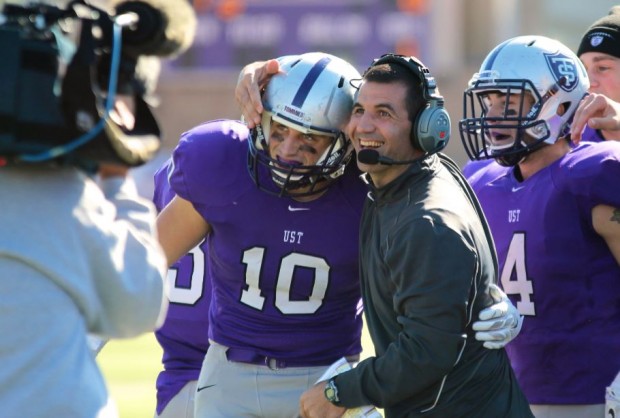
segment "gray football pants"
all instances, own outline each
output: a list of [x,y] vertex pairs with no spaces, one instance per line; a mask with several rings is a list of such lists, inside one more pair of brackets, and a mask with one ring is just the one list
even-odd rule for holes
[[227,347],[212,342],[204,359],[196,390],[195,403],[195,418],[299,418],[299,398],[304,391],[313,386],[327,368],[327,366],[311,367],[293,367],[273,370],[266,366],[228,361],[226,355]]

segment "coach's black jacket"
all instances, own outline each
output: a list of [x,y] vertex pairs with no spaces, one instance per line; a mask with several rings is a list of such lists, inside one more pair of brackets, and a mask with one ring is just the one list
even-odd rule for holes
[[497,272],[496,255],[486,221],[479,216],[477,201],[458,169],[446,156],[434,155],[410,166],[406,172],[385,187],[377,189],[371,185],[371,198],[367,199],[361,223],[360,244],[360,270],[365,314],[377,356],[363,361],[353,370],[340,375],[335,380],[342,405],[348,407],[372,404],[385,409],[387,418],[424,416],[433,417],[534,417],[517,382],[504,350],[487,350],[475,338],[471,326],[481,310],[493,303],[488,291],[488,285],[494,282]]

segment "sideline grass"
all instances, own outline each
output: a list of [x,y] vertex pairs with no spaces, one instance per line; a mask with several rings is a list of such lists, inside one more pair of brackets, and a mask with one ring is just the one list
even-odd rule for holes
[[153,418],[155,409],[155,380],[161,368],[161,360],[162,352],[152,333],[137,338],[125,340],[114,340],[108,343],[98,355],[97,360],[103,372],[110,393],[118,407],[120,418]]

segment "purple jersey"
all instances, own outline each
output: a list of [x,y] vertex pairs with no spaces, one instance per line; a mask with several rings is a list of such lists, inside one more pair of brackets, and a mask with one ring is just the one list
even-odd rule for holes
[[597,130],[593,129],[588,126],[586,126],[582,134],[582,138],[581,139],[582,141],[595,142],[601,142],[606,140],[602,137],[602,136],[599,130]]
[[[170,302],[165,322],[154,334],[163,350],[162,360],[164,369],[159,375],[156,383],[157,391],[157,403],[156,410],[159,415],[172,398],[190,381],[198,379],[203,359],[209,346],[208,335],[208,314],[211,297],[211,288],[206,270],[206,245],[204,242],[178,261],[168,270],[169,294]],[[158,211],[161,211],[174,196],[169,183],[169,176],[173,170],[172,161],[168,160],[154,175],[154,196],[153,200]]]
[[470,160],[466,162],[462,169],[462,174],[463,172],[464,177],[469,178],[468,179],[477,173],[483,172],[486,167],[493,164],[498,165],[493,159],[484,159],[482,160]]
[[605,242],[593,229],[591,210],[602,203],[620,208],[618,184],[620,177],[620,143],[600,143],[583,143],[565,156],[522,182],[516,180],[513,168],[490,165],[469,179],[480,200],[488,219],[497,249],[503,288],[522,314],[527,315],[520,335],[506,347],[520,384],[531,404],[604,404],[605,389],[620,368],[620,268]]
[[[224,346],[254,350],[257,354],[287,361],[327,365],[341,357],[361,353],[361,317],[360,288],[358,274],[358,228],[366,189],[354,170],[348,170],[318,199],[307,202],[273,196],[259,190],[247,172],[248,128],[236,121],[219,120],[203,124],[183,135],[173,155],[175,167],[170,181],[173,189],[178,195],[191,202],[213,229],[207,237],[208,254],[206,271],[212,281],[213,291],[210,313],[209,337]],[[266,170],[257,174],[270,182],[270,174]]]

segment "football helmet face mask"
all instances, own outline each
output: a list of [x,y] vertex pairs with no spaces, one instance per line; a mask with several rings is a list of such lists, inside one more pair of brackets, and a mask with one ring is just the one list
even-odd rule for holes
[[[575,110],[589,88],[589,82],[585,68],[576,55],[567,47],[558,41],[540,36],[521,36],[506,41],[494,48],[485,59],[478,73],[474,74],[464,94],[464,116],[459,125],[461,140],[470,159],[475,160],[493,158],[501,165],[514,167],[528,155],[546,144],[552,144],[567,134]],[[505,110],[489,114],[489,96],[495,93],[504,96]]]
[[[349,119],[356,90],[350,81],[361,79],[359,72],[345,61],[326,53],[309,53],[301,55],[279,58],[281,71],[270,80],[262,96],[264,110],[261,123],[252,131],[249,143],[248,166],[251,177],[260,189],[274,195],[296,197],[312,195],[323,191],[335,179],[341,175],[352,154],[352,145],[343,132]],[[269,154],[269,145],[272,120],[302,133],[328,136],[334,139],[314,165],[293,164],[278,160]],[[271,181],[265,181],[260,174],[261,167],[265,167],[270,173]]]

